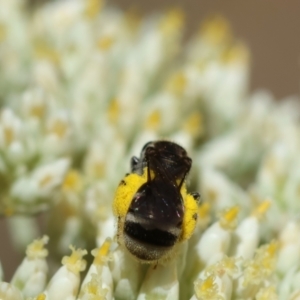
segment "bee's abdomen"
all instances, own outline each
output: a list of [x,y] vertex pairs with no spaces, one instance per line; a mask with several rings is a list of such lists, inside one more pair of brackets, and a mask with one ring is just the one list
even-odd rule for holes
[[172,247],[176,242],[178,238],[178,237],[177,233],[176,235],[170,232],[169,230],[165,229],[153,228],[155,229],[147,229],[138,223],[128,221],[125,223],[124,232],[125,234],[134,239],[138,242],[142,243],[146,243],[153,246],[164,247]]

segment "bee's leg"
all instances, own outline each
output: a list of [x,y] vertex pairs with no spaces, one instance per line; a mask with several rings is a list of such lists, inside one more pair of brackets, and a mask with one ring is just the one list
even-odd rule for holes
[[151,180],[150,166],[148,165],[150,165],[148,160],[147,167],[147,182],[150,182]]
[[199,193],[197,192],[193,192],[189,194],[194,198],[194,199],[197,203],[199,206],[202,202],[201,197]]
[[181,189],[182,185],[184,182],[190,169],[192,164],[192,160],[188,157],[186,157],[185,162],[185,163],[182,168],[182,172],[181,170],[182,173],[184,170],[184,175],[179,185],[179,189]]
[[134,156],[131,158],[130,164],[131,170],[131,172],[136,172],[137,170],[137,166],[139,165],[140,161],[140,159],[138,157]]

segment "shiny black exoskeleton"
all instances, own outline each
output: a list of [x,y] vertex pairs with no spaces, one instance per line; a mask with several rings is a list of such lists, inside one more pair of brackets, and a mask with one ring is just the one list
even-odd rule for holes
[[[129,251],[141,260],[148,261],[154,261],[159,259],[167,253],[177,242],[182,232],[182,225],[184,214],[184,207],[181,192],[181,188],[192,165],[192,160],[187,155],[185,149],[175,143],[167,141],[148,142],[143,148],[141,152],[140,158],[133,157],[131,161],[131,171],[140,175],[147,170],[147,182],[142,185],[135,194],[127,213],[124,225],[124,238],[125,244]],[[199,199],[199,194],[194,192],[193,197]]]

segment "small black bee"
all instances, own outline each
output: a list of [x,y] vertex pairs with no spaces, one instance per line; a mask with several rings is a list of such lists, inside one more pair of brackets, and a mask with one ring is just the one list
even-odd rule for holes
[[150,263],[155,262],[169,258],[178,243],[187,239],[192,235],[196,225],[198,206],[200,197],[198,193],[187,194],[185,183],[186,177],[191,168],[192,160],[187,155],[185,149],[175,143],[167,141],[148,142],[143,148],[141,152],[140,158],[134,157],[131,160],[131,173],[126,176],[121,182],[117,190],[114,202],[114,212],[118,219],[118,241],[122,245],[135,257],[141,261]]

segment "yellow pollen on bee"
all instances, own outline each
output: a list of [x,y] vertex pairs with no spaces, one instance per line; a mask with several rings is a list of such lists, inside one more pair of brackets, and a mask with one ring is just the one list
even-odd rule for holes
[[239,206],[233,206],[233,207],[226,209],[221,213],[220,221],[220,225],[225,229],[233,229],[236,227],[237,223],[237,217],[240,210]]
[[184,183],[180,191],[183,199],[184,209],[185,211],[183,219],[182,228],[182,234],[180,238],[181,242],[182,241],[189,239],[192,235],[195,229],[197,223],[198,213],[198,205],[194,198],[191,194],[187,194],[186,186]]
[[113,211],[115,215],[116,216],[121,218],[126,216],[132,199],[137,190],[145,183],[147,182],[147,168],[144,168],[144,170],[142,176],[138,175],[139,174],[132,173],[127,176],[122,180],[117,189],[115,195],[113,205]]

